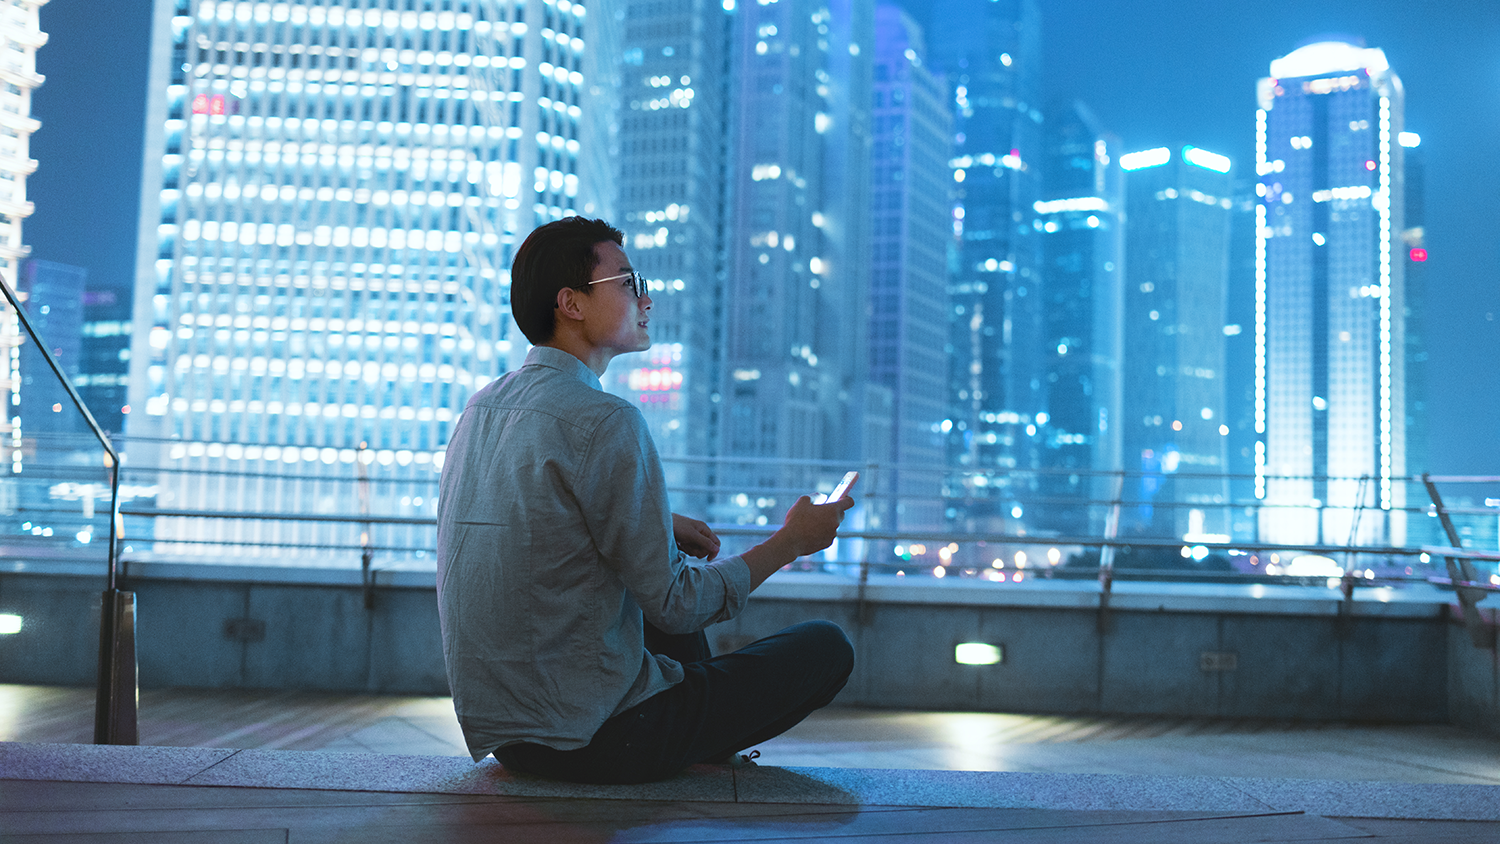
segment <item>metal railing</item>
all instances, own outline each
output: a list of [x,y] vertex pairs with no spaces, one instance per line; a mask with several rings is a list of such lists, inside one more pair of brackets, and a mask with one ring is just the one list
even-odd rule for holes
[[[12,560],[79,558],[76,549],[95,545],[94,538],[100,534],[94,490],[107,489],[109,505],[104,517],[106,588],[102,593],[94,741],[103,744],[138,744],[136,700],[138,687],[135,648],[135,595],[119,588],[119,505],[120,459],[108,435],[101,429],[7,281],[0,277],[0,290],[9,304],[4,335],[13,412],[5,415],[3,476],[0,480],[0,511],[8,514],[12,523],[0,532],[0,539],[9,545],[4,556]],[[57,533],[51,524],[55,503],[76,495],[81,501],[82,528],[71,535]],[[103,479],[87,464],[91,451],[96,460],[102,450]]]
[[[1478,491],[1480,501],[1500,483],[1491,477],[1418,476],[1402,480],[1404,505],[1391,508],[1283,503],[1258,499],[1187,503],[1127,494],[1144,476],[1137,472],[1083,473],[1083,489],[1104,489],[1107,496],[1060,496],[1045,492],[1046,471],[992,471],[976,496],[973,472],[866,463],[856,495],[859,500],[835,549],[799,565],[862,578],[881,575],[975,578],[980,580],[1099,577],[1104,584],[1123,578],[1316,583],[1339,577],[1356,586],[1413,580],[1456,583],[1482,592],[1496,586],[1494,566],[1477,547],[1494,545],[1500,509],[1475,504],[1475,494],[1445,502],[1437,488]],[[372,450],[354,450],[352,461],[306,461],[276,472],[222,456],[203,455],[126,468],[122,511],[131,539],[122,550],[125,566],[144,561],[359,568],[369,590],[377,570],[430,570],[434,565],[438,462],[380,461]],[[681,511],[707,517],[721,535],[751,540],[771,532],[797,495],[829,488],[846,466],[844,462],[730,458],[668,458],[665,462],[673,500]],[[1077,532],[1037,529],[1015,501],[1024,501],[1025,512],[1070,509]],[[1232,485],[1246,477],[1184,473],[1184,477]],[[1453,572],[1441,568],[1448,557],[1467,560]],[[1027,485],[1043,490],[1024,497],[1014,490]]]

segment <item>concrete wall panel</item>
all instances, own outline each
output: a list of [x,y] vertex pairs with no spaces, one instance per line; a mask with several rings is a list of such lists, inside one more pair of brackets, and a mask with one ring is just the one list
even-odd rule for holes
[[247,643],[226,637],[225,621],[247,617],[248,588],[241,584],[154,581],[131,584],[137,595],[137,655],[141,687],[160,687],[245,688],[244,673]]
[[978,708],[989,711],[1035,712],[1065,714],[1095,712],[1099,709],[1099,642],[1095,612],[1024,608],[986,608],[982,614],[978,641],[1003,646],[1003,663],[973,669],[980,679]]
[[376,591],[374,611],[370,623],[370,670],[366,688],[373,692],[396,694],[446,695],[450,694],[445,670],[435,591],[422,589],[389,589]]
[[362,591],[355,589],[332,590],[318,587],[258,585],[250,588],[247,618],[264,623],[264,640],[246,643],[245,671],[240,685],[253,688],[297,688],[321,690],[366,690],[369,673],[371,612],[364,607]]
[[1221,696],[1217,714],[1223,717],[1242,718],[1338,719],[1338,688],[1340,650],[1334,645],[1334,620],[1323,618],[1241,615],[1223,617],[1219,652],[1235,654],[1235,669],[1216,672]]
[[1446,635],[1441,625],[1406,619],[1379,619],[1355,618],[1350,622],[1347,634],[1340,639],[1342,650],[1340,681],[1340,718],[1357,720],[1416,722],[1447,722],[1447,661],[1438,657],[1444,650]]
[[1200,670],[1200,656],[1205,651],[1219,652],[1219,631],[1217,617],[1206,614],[1113,611],[1103,645],[1100,710],[1111,713],[1153,715],[1195,715],[1217,711],[1219,699],[1218,676]]
[[104,579],[9,575],[0,579],[0,612],[22,616],[22,630],[16,634],[0,636],[0,681],[72,686],[87,686],[96,683],[99,647],[99,621]]

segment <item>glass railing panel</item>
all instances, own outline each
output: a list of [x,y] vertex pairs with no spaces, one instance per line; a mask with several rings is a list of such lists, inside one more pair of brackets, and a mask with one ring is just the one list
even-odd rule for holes
[[[0,387],[4,387],[0,415],[0,558],[7,571],[97,573],[102,589],[108,576],[111,502],[111,459],[86,416],[10,307],[0,314]],[[63,356],[56,358],[65,375],[78,360]]]

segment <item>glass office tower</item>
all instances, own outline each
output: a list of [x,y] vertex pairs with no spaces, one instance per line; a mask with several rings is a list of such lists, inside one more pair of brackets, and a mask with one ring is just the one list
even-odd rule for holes
[[[514,250],[534,226],[570,214],[606,215],[610,212],[617,20],[594,5],[563,0],[358,0],[308,4],[158,0],[131,378],[130,436],[161,443],[160,455],[132,443],[137,465],[158,461],[169,470],[225,471],[279,479],[217,481],[206,475],[164,475],[160,507],[355,513],[356,503],[320,490],[316,478],[375,465],[392,475],[431,481],[455,419],[470,394],[519,362],[527,348],[507,312],[508,267]],[[432,497],[396,484],[377,488],[377,513],[432,513]],[[174,528],[230,535],[233,523],[198,520]]]
[[1124,302],[1124,354],[1121,426],[1125,472],[1131,473],[1124,498],[1138,503],[1123,515],[1122,532],[1201,541],[1207,536],[1228,538],[1231,522],[1225,471],[1230,422],[1225,413],[1225,315],[1229,280],[1231,223],[1234,206],[1230,159],[1198,148],[1186,146],[1178,153],[1163,147],[1120,156],[1125,175],[1127,220]]
[[[731,12],[717,0],[684,0],[670,4],[653,0],[631,0],[625,4],[619,147],[619,221],[633,266],[647,277],[653,302],[651,317],[652,349],[619,358],[604,376],[605,389],[636,401],[664,458],[668,483],[680,490],[711,485],[715,467],[700,460],[678,461],[671,458],[701,458],[717,451],[725,324],[725,187],[728,147]],[[700,513],[705,499],[681,491],[673,499],[686,512]]]
[[1071,537],[1104,531],[1107,505],[1120,497],[1119,476],[1104,475],[1121,469],[1122,302],[1125,257],[1124,186],[1118,139],[1109,134],[1086,106],[1076,102],[1049,114],[1044,151],[1044,199],[1036,201],[1034,229],[1041,235],[1042,273],[1025,291],[1041,308],[1039,342],[1033,350],[1038,362],[1032,376],[1038,381],[1043,404],[1017,437],[1038,470],[1036,492],[1017,498],[1030,503],[1026,526]]
[[[724,484],[737,489],[802,489],[810,492],[814,481],[835,480],[841,472],[832,467],[809,475],[805,460],[838,460],[845,466],[864,453],[869,405],[865,340],[869,270],[869,114],[874,9],[858,4],[787,1],[739,5],[734,31],[733,152],[729,180],[731,234],[727,250],[727,326],[720,455],[741,460],[728,465]],[[741,495],[714,510],[715,519],[764,523],[781,518],[792,498]]]
[[1261,539],[1274,542],[1403,543],[1405,535],[1401,478],[1405,473],[1404,324],[1404,263],[1400,254],[1403,214],[1402,85],[1381,51],[1341,41],[1310,44],[1272,62],[1270,77],[1260,80],[1257,125],[1257,356],[1256,422],[1264,444],[1257,456],[1257,494],[1263,496]]
[[870,458],[891,466],[897,500],[892,501],[882,524],[888,529],[931,530],[943,525],[942,485],[945,450],[942,422],[947,418],[947,357],[940,341],[947,333],[949,306],[946,279],[946,243],[950,239],[951,117],[947,109],[945,80],[928,69],[926,45],[919,25],[897,6],[882,3],[876,7],[875,49],[873,73],[873,264],[869,339],[871,381],[891,390],[891,434],[885,449],[873,443]]
[[1034,442],[1025,430],[1044,409],[1041,345],[1040,248],[1034,205],[1042,193],[1042,143],[1040,14],[1035,0],[906,0],[903,4],[925,31],[930,69],[945,79],[953,121],[951,167],[954,192],[949,219],[949,415],[944,425],[949,463],[956,470],[947,491],[952,503],[946,515],[968,529],[1004,531],[1026,530],[1020,498],[1034,493],[1033,485],[1011,471],[1035,464]]

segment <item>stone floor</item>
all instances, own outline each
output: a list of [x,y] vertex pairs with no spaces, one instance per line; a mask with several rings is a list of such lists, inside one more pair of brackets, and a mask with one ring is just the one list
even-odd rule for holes
[[0,842],[616,842],[771,841],[887,842],[1205,842],[1374,840],[1384,842],[1500,841],[1500,741],[1443,726],[1387,727],[1134,719],[1081,719],[1026,715],[830,710],[762,747],[759,768],[697,767],[668,782],[639,786],[574,786],[513,774],[489,760],[476,766],[462,751],[447,699],[225,692],[146,691],[141,694],[141,747],[102,747],[89,744],[91,691],[0,686]]

